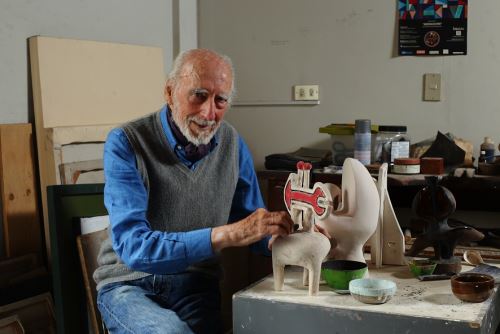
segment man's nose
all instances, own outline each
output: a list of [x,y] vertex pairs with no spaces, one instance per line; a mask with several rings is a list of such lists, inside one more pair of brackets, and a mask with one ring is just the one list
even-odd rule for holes
[[212,99],[207,99],[203,105],[200,114],[203,118],[210,121],[215,120],[216,116],[216,110],[215,101]]

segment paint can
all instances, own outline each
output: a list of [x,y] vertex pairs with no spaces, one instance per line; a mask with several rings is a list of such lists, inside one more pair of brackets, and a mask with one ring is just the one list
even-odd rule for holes
[[401,174],[408,175],[419,174],[420,172],[420,159],[416,158],[398,158],[394,160],[394,163],[392,171],[392,172],[396,174]]
[[441,157],[423,157],[420,162],[421,172],[422,174],[426,174],[439,175],[444,173],[444,159]]

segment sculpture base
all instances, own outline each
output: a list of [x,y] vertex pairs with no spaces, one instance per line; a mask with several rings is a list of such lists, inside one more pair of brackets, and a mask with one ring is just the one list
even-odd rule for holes
[[437,265],[433,273],[434,274],[460,273],[461,269],[462,269],[461,258],[457,257],[453,257],[449,259],[434,260],[437,264]]

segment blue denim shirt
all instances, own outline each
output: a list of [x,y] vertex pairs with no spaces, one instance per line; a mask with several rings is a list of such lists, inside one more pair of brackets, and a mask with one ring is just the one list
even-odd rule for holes
[[[152,273],[163,273],[166,265],[173,271],[185,269],[189,264],[209,258],[214,255],[211,244],[211,228],[202,229],[185,232],[166,232],[151,230],[146,215],[147,210],[148,196],[140,174],[137,168],[134,153],[122,128],[112,130],[109,134],[104,147],[104,162],[105,182],[104,201],[110,217],[113,247],[116,250],[125,248],[129,250],[126,254],[117,253],[125,264],[134,263],[134,269]],[[229,222],[237,221],[247,216],[258,208],[264,207],[263,202],[249,149],[240,136],[239,141],[239,176],[230,213]],[[167,122],[167,105],[160,110],[163,129],[166,137],[174,152],[187,167],[194,170],[201,160],[193,163],[186,159],[184,151],[175,138]],[[267,245],[268,237],[250,247],[255,251],[268,254]],[[179,262],[178,251],[184,252],[184,260]],[[176,255],[172,256],[175,250]]]

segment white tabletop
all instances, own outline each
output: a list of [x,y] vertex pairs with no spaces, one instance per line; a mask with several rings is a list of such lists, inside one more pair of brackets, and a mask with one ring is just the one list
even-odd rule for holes
[[[480,327],[498,291],[498,284],[495,289],[495,293],[487,300],[481,303],[469,303],[460,301],[452,293],[450,280],[430,281],[421,281],[413,277],[406,266],[385,266],[380,269],[369,268],[369,277],[393,280],[397,285],[397,291],[391,300],[384,304],[375,305],[362,303],[356,300],[348,294],[346,295],[337,294],[324,283],[320,284],[320,290],[317,296],[309,296],[307,288],[302,285],[302,269],[297,267],[288,268],[285,273],[284,291],[274,291],[272,275],[267,277],[246,289],[237,293],[234,298],[245,298],[267,300],[273,302],[280,302],[330,308],[334,309],[373,312],[412,317],[422,317],[438,319],[448,322],[466,322],[471,328]],[[469,271],[472,267],[464,265],[462,271]]]

